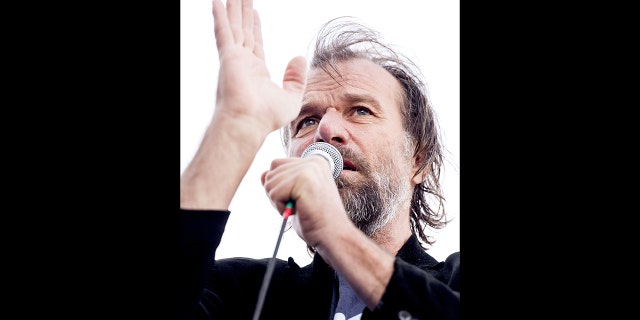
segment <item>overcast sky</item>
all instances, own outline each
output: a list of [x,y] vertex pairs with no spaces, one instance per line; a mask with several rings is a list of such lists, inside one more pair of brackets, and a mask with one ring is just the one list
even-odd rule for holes
[[[443,142],[448,151],[443,184],[448,214],[454,221],[434,235],[438,241],[428,252],[438,260],[442,260],[449,254],[460,249],[460,207],[459,203],[460,169],[459,127],[460,83],[460,1],[440,0],[321,0],[254,0],[254,6],[260,14],[267,64],[272,78],[279,86],[288,60],[297,55],[308,56],[307,51],[312,38],[323,23],[333,18],[344,15],[353,16],[380,32],[383,38],[414,60],[422,68],[433,105],[443,132]],[[210,0],[181,0],[181,48],[180,163],[182,172],[194,154],[213,113],[218,70],[218,57],[216,51]],[[217,254],[217,258],[240,256],[263,258],[272,256],[280,229],[282,218],[271,205],[260,182],[260,174],[269,168],[272,159],[286,157],[277,130],[268,137],[241,184],[230,206],[231,214]],[[284,233],[277,257],[284,259],[292,256],[298,264],[305,265],[311,261],[304,244],[293,230]]]

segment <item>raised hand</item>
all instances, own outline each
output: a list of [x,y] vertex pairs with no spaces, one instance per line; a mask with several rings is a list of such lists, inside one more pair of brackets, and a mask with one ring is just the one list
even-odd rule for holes
[[278,129],[294,119],[300,109],[306,74],[306,62],[304,57],[295,57],[289,63],[285,72],[282,86],[278,85],[271,80],[265,61],[260,20],[258,13],[253,8],[252,0],[228,0],[225,8],[220,0],[213,0],[214,31],[220,60],[220,65],[216,103],[216,113],[223,113],[234,118],[240,118],[246,121],[246,125],[255,129],[264,129],[268,133]]
[[271,80],[264,59],[263,45],[259,18],[251,0],[229,0],[225,8],[220,0],[213,0],[214,32],[219,53],[220,65],[215,112],[212,120],[194,157],[184,171],[180,180],[180,207],[188,209],[227,209],[233,196],[267,135],[292,121],[299,114],[306,78],[306,60],[302,57],[292,58],[285,71],[282,88]]

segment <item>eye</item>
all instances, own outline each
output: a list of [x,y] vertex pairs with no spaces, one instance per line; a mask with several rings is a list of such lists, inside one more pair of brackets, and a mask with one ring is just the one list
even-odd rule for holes
[[319,121],[316,117],[306,117],[299,121],[295,127],[295,131],[294,135],[299,137],[308,133],[309,132],[311,132],[313,127],[318,125]]
[[299,123],[298,128],[299,129],[305,128],[311,126],[315,125],[319,122],[314,118],[309,117],[304,119]]
[[369,108],[363,107],[356,107],[354,112],[355,112],[356,115],[371,115],[372,113]]

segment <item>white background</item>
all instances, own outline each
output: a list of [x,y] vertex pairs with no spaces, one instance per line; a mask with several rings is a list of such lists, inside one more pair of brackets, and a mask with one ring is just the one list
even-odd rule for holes
[[[323,23],[338,16],[346,15],[353,16],[380,32],[385,39],[416,62],[424,73],[432,102],[439,119],[447,154],[443,185],[448,215],[455,220],[434,234],[438,240],[428,252],[438,260],[442,260],[449,254],[460,249],[459,163],[460,47],[460,1],[442,0],[395,0],[391,1],[375,0],[253,0],[261,18],[266,60],[272,78],[279,86],[288,60],[297,55],[306,56],[312,38]],[[181,173],[193,156],[213,113],[218,69],[218,58],[214,38],[211,0],[181,0],[181,54],[180,157]],[[217,258],[240,256],[259,258],[272,257],[282,220],[270,203],[260,183],[260,174],[269,168],[272,159],[286,157],[277,130],[268,137],[240,186],[229,208],[232,212],[217,254]],[[304,243],[298,237],[294,230],[290,229],[284,234],[277,256],[283,259],[293,257],[298,264],[305,265],[311,261]]]

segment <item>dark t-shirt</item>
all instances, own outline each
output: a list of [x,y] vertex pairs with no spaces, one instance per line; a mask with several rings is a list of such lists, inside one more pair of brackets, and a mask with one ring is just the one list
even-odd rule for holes
[[339,284],[339,290],[338,292],[339,296],[335,314],[333,320],[358,320],[361,318],[363,310],[366,306],[362,300],[358,297],[345,279],[336,272],[336,276]]

